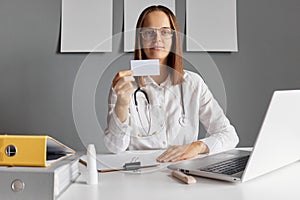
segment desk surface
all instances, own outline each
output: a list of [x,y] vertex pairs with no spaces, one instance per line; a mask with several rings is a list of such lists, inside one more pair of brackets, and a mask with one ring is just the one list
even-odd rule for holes
[[299,189],[300,187],[300,161],[268,174],[241,184],[237,184],[204,178],[196,177],[197,183],[191,185],[187,185],[173,178],[169,169],[165,168],[153,172],[137,174],[121,172],[112,172],[99,174],[99,185],[87,185],[85,177],[86,173],[86,167],[80,166],[82,174],[75,183],[70,186],[58,199],[61,200],[95,200],[101,199],[110,200],[120,199],[124,200],[141,199],[145,200],[162,199],[193,199],[216,200],[220,199],[241,200],[246,200],[269,199],[276,200],[280,199],[289,200],[300,200],[300,194]]

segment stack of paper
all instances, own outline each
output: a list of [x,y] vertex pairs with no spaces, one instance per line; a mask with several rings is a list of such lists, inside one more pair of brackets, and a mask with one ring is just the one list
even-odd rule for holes
[[58,168],[54,171],[54,196],[59,196],[71,183],[75,181],[75,180],[79,175],[80,174],[78,164],[78,159],[77,159],[72,162],[65,164]]

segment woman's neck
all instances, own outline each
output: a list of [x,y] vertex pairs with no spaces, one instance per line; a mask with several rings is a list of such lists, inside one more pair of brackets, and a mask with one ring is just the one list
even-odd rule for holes
[[160,84],[165,81],[169,74],[169,70],[167,65],[166,62],[160,62],[160,75],[156,76],[151,76],[152,79],[158,84]]

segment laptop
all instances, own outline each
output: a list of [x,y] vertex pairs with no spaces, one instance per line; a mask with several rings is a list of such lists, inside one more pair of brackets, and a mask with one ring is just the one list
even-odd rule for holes
[[299,143],[300,139],[300,90],[282,90],[273,92],[271,101],[268,108],[254,146],[252,151],[245,151],[235,149],[215,154],[209,155],[205,157],[188,160],[169,165],[168,168],[174,170],[179,170],[187,174],[222,180],[233,182],[244,182],[283,167],[299,160],[300,158],[300,147]]

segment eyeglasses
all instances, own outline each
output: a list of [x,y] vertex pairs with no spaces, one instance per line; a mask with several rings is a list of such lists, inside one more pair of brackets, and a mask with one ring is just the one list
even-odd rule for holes
[[153,40],[155,39],[157,32],[159,33],[162,39],[168,39],[172,38],[173,35],[175,31],[172,29],[168,27],[163,27],[159,29],[153,28],[142,28],[142,31],[141,29],[140,33],[143,39],[148,41]]

